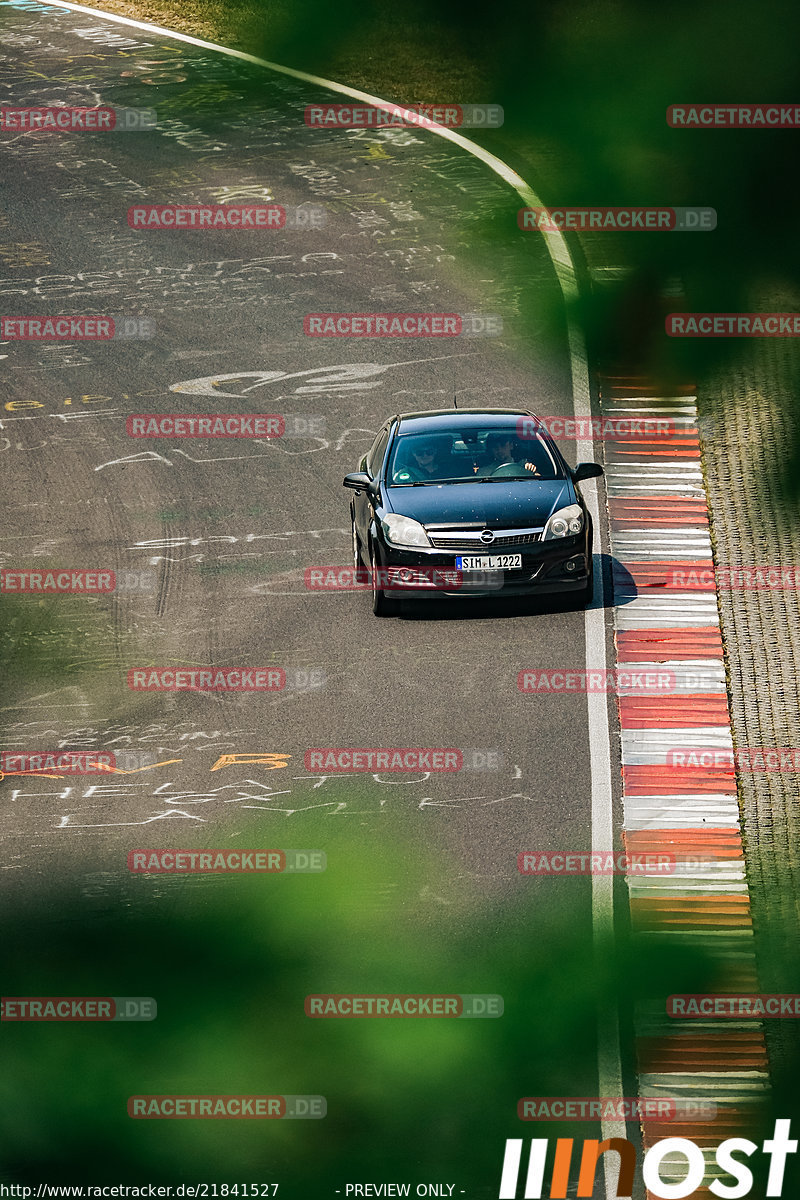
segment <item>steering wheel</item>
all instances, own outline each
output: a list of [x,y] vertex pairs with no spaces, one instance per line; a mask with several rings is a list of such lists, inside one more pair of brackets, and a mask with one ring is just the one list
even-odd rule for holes
[[499,464],[492,470],[491,474],[492,476],[496,474],[503,469],[509,467],[509,466],[516,467],[517,463],[512,460],[504,463]]

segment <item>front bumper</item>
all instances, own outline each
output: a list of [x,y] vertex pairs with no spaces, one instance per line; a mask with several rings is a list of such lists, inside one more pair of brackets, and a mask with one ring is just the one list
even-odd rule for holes
[[[489,597],[577,592],[585,589],[588,581],[591,552],[589,534],[585,531],[577,536],[540,543],[533,547],[522,547],[522,568],[483,572],[456,572],[456,555],[453,551],[396,549],[381,542],[377,547],[380,585],[388,599],[419,599]],[[408,571],[413,578],[404,584],[400,576]],[[508,553],[517,552],[509,548]]]

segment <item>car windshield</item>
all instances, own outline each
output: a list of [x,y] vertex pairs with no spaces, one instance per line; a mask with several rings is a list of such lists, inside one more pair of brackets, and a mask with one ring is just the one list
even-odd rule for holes
[[510,479],[531,481],[563,478],[563,472],[540,433],[522,437],[514,427],[499,427],[488,424],[467,428],[460,428],[452,432],[402,434],[396,439],[387,472],[387,479],[391,486],[476,482],[489,483]]

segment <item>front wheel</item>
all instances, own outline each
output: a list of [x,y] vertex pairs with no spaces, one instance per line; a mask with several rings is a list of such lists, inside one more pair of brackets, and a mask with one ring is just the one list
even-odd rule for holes
[[384,590],[380,587],[380,583],[374,547],[370,544],[370,572],[372,603],[373,614],[381,618],[393,615],[395,611],[395,604],[386,598]]

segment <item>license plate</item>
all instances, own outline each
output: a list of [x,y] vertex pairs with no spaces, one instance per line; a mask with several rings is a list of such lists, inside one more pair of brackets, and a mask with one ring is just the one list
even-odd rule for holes
[[504,555],[470,556],[457,556],[456,561],[456,569],[463,571],[471,571],[500,570],[522,568],[522,554],[506,554]]

